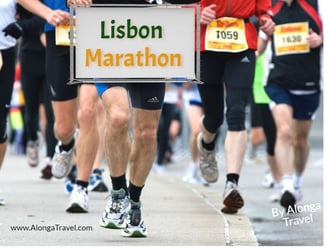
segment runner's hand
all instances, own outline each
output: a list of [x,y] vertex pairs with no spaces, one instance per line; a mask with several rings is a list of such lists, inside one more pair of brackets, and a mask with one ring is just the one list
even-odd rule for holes
[[261,19],[260,17],[259,24],[260,26],[259,27],[266,35],[271,36],[274,32],[275,28],[275,24],[271,18],[263,17]]
[[205,7],[201,14],[200,19],[200,24],[206,25],[210,23],[212,20],[216,19],[216,14],[215,10],[216,6],[215,4],[208,5],[210,6]]
[[69,23],[70,18],[69,13],[61,10],[52,10],[48,15],[46,19],[48,23],[49,23],[54,26],[57,26],[61,24],[65,24]]
[[67,0],[67,5],[69,8],[70,4],[92,4],[92,0]]
[[308,38],[307,36],[307,41],[310,47],[312,48],[316,48],[322,45],[323,44],[323,40],[322,36],[316,33],[311,29],[310,30]]
[[5,36],[9,35],[16,39],[20,38],[23,34],[24,32],[22,27],[19,22],[14,22],[12,23],[11,23],[6,27],[1,31],[3,31]]

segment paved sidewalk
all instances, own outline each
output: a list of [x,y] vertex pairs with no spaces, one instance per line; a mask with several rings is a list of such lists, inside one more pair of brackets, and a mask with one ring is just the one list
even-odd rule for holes
[[[24,156],[7,155],[0,173],[0,193],[6,200],[6,206],[0,206],[0,246],[40,246],[44,245],[53,246],[69,246],[73,245],[90,246],[217,246],[234,245],[251,246],[258,245],[249,219],[241,212],[236,215],[227,215],[220,212],[222,205],[222,197],[215,189],[196,185],[183,183],[175,174],[161,176],[151,173],[144,189],[142,197],[143,207],[143,215],[149,234],[147,238],[122,238],[119,230],[112,230],[101,228],[99,222],[109,193],[89,192],[89,214],[70,214],[65,212],[69,197],[64,193],[64,180],[53,179],[49,181],[40,179],[41,164],[36,168],[29,167]],[[28,226],[32,231],[14,231],[14,226]],[[90,231],[68,231],[72,228],[82,228]],[[103,176],[108,176],[107,168]],[[110,185],[108,177],[105,182]]]

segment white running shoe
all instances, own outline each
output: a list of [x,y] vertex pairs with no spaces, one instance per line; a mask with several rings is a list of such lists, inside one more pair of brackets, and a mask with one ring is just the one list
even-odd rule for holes
[[218,180],[218,176],[219,174],[218,169],[215,152],[215,149],[210,151],[203,148],[201,140],[202,140],[202,133],[199,133],[199,134],[197,138],[197,145],[200,152],[200,158],[199,163],[200,171],[203,177],[206,181],[210,183],[214,183]]
[[197,170],[198,166],[197,168],[197,163],[192,162],[190,163],[189,164],[187,168],[186,173],[182,179],[185,182],[193,183],[197,183],[197,181],[195,177]]
[[129,196],[128,196],[123,188],[119,189],[121,190],[112,190],[111,193],[111,198],[108,202],[103,213],[100,223],[100,226],[107,228],[114,229],[120,229],[125,228],[126,224],[125,220],[130,206],[130,201]]
[[188,167],[185,176],[181,179],[185,182],[187,182],[193,184],[201,184],[205,186],[208,186],[208,182],[200,175],[197,163],[191,162]]
[[108,188],[103,179],[102,175],[103,169],[94,169],[89,178],[89,180],[88,191],[103,192],[108,192]]
[[0,205],[5,205],[5,200],[1,195],[0,198]]
[[302,191],[301,188],[295,188],[294,197],[295,195],[296,203],[297,203],[301,201],[303,197]]
[[164,164],[160,164],[154,163],[152,167],[152,172],[156,173],[157,174],[162,175],[166,174],[167,170],[166,172],[166,166]]
[[244,206],[244,201],[238,189],[238,185],[233,182],[230,181],[226,182],[224,191],[223,196],[223,207],[221,211],[225,213],[232,214],[234,214],[238,212],[238,210]]
[[269,198],[270,202],[275,203],[280,201],[282,193],[281,194],[281,190],[277,189],[276,188],[272,194],[271,194]]
[[67,212],[74,213],[84,213],[88,212],[88,196],[87,189],[79,185],[75,184],[73,188],[73,190],[70,196],[70,199],[68,207],[66,209]]
[[289,189],[283,188],[281,192],[280,203],[281,206],[285,208],[286,212],[288,211],[289,207],[293,207],[296,204],[297,200],[295,196],[295,190],[293,189]]
[[121,235],[125,237],[147,237],[148,233],[145,225],[141,215],[141,202],[135,202],[131,200],[131,208],[128,215],[125,229],[122,230]]
[[262,181],[262,186],[266,188],[273,188],[274,186],[274,180],[272,174],[270,170],[267,170],[265,173],[264,177]]
[[60,151],[60,142],[56,145],[55,152],[55,153],[52,159],[52,175],[55,177],[60,179],[61,178],[65,177],[70,171],[72,167],[72,162],[74,146],[71,150],[67,151]]

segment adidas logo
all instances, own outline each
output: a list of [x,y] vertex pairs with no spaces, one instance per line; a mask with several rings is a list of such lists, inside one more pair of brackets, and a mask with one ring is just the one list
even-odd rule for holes
[[246,55],[241,61],[241,62],[246,63],[250,63],[250,61],[248,57]]
[[156,96],[147,100],[148,103],[158,103],[159,101],[157,97]]

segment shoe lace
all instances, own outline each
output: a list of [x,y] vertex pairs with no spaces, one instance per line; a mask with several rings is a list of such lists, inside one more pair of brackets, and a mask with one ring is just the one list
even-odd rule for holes
[[205,152],[200,156],[200,160],[203,162],[207,163],[206,165],[210,166],[212,162],[213,163],[215,163],[216,162],[215,153],[211,151],[212,152]]
[[123,199],[117,198],[112,198],[112,203],[110,208],[110,212],[115,213],[120,213],[121,210],[123,206]]
[[57,154],[56,161],[60,163],[61,164],[65,164],[69,162],[69,158],[68,160],[69,157],[67,157],[67,153],[65,152],[59,152],[61,153]]

